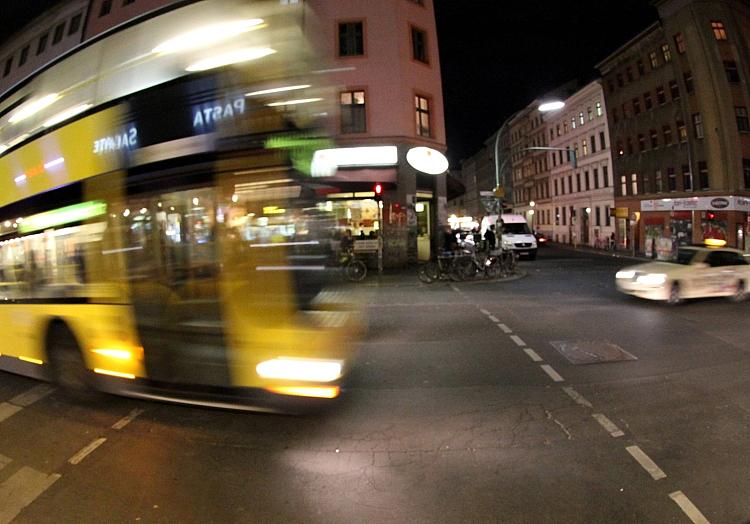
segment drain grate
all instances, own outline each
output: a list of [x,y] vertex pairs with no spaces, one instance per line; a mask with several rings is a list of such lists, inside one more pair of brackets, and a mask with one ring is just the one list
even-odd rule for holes
[[550,341],[551,345],[559,352],[570,362],[575,365],[581,365],[612,362],[628,361],[637,360],[635,356],[613,343],[606,341]]

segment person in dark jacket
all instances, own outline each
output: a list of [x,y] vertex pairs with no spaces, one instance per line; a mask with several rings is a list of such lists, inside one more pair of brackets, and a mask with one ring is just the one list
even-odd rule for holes
[[496,249],[496,245],[495,224],[489,226],[484,235],[484,239],[487,244],[487,248],[492,251]]

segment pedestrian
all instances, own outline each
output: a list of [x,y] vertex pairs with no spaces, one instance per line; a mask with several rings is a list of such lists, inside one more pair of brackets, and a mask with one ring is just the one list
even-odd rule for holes
[[496,248],[496,244],[495,225],[493,224],[489,226],[484,235],[484,238],[487,244],[488,251],[494,251]]
[[443,242],[443,247],[445,251],[450,252],[456,251],[458,247],[457,239],[450,225],[444,225]]

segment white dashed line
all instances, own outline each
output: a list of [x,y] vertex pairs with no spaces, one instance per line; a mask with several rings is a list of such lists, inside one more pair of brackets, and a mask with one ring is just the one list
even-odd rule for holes
[[67,461],[72,465],[76,465],[83,461],[85,458],[100,446],[108,439],[105,438],[100,438],[95,440],[82,449]]
[[509,334],[513,332],[507,325],[503,324],[497,324],[498,326],[504,333]]
[[564,382],[564,378],[559,374],[549,365],[545,364],[540,366],[554,382]]
[[515,335],[511,335],[510,337],[517,345],[522,347],[525,346],[526,346],[526,344],[519,336]]
[[525,349],[524,347],[524,352],[530,357],[532,361],[537,362],[542,362],[543,360],[533,349],[526,347]]
[[500,320],[495,317],[496,316],[490,315],[489,314],[488,319],[491,321],[495,323],[498,323],[499,321]]
[[15,397],[8,402],[12,404],[23,407],[27,407],[50,394],[55,390],[55,388],[45,384],[41,384]]
[[562,387],[563,391],[573,400],[578,404],[589,408],[593,408],[592,404],[587,400],[572,387]]
[[6,524],[10,522],[56,481],[60,478],[59,474],[48,475],[29,467],[24,466],[13,475],[0,485],[0,500],[4,501],[0,507],[0,524]]
[[648,457],[638,446],[630,446],[625,448],[635,460],[651,475],[654,480],[659,480],[667,477],[663,470],[658,467],[655,462]]
[[619,437],[624,436],[624,433],[607,417],[603,414],[598,413],[594,413],[592,416],[611,436],[616,438]]
[[4,402],[0,404],[0,423],[13,415],[22,409],[21,407],[11,404]]
[[450,287],[456,292],[460,294],[462,293],[460,289],[456,286],[453,284],[451,284]]
[[119,430],[123,429],[127,425],[138,416],[143,413],[144,409],[134,409],[126,416],[114,424],[113,423],[112,429]]
[[710,524],[704,515],[698,509],[687,497],[682,491],[677,491],[670,494],[669,497],[674,500],[693,523],[698,524]]
[[481,309],[480,307],[480,312],[484,314],[485,315],[490,316],[491,314],[490,312],[484,309]]

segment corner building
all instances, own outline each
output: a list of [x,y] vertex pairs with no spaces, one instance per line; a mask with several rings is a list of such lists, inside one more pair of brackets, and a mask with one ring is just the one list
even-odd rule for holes
[[739,0],[731,2],[719,1],[661,0],[655,3],[661,19],[597,65],[603,76],[608,119],[613,148],[616,234],[619,246],[651,254],[657,238],[671,238],[674,246],[701,242],[707,238],[725,239],[728,245],[748,250],[748,214],[750,210],[750,121],[748,116],[750,69],[750,2]]
[[[332,138],[338,148],[368,147],[397,149],[397,157],[384,162],[376,156],[341,166],[333,179],[341,189],[341,193],[331,195],[332,206],[341,227],[368,238],[382,235],[385,267],[397,267],[429,257],[432,247],[440,237],[440,224],[446,223],[446,173],[435,175],[416,170],[407,159],[407,153],[416,148],[429,148],[419,152],[442,165],[446,145],[438,41],[432,0],[278,0],[281,5],[306,5],[312,15],[305,20],[305,33],[318,61],[325,66],[318,72],[322,82],[333,87],[335,114],[329,115]],[[109,38],[123,28],[132,27],[170,10],[202,2],[177,0],[78,0],[59,4],[24,28],[0,50],[0,96],[11,94],[19,86],[64,57],[74,54],[91,42]],[[375,199],[374,188],[377,183],[383,188],[382,214]],[[18,146],[25,140],[21,136],[18,142],[0,144],[0,151]],[[372,241],[362,248],[363,254],[372,250]]]

